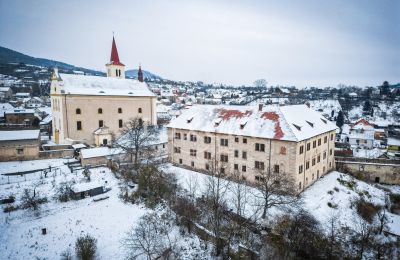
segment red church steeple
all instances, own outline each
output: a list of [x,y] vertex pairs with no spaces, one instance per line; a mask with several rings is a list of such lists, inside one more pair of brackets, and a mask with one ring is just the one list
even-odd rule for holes
[[116,65],[120,65],[124,66],[125,65],[120,62],[118,53],[116,45],[114,36],[113,35],[112,47],[110,60],[110,64]]
[[138,74],[138,80],[141,82],[145,81],[143,79],[143,73],[141,67],[141,65],[139,65]]

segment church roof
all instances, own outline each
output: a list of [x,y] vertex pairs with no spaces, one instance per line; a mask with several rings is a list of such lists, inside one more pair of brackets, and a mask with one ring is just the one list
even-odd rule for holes
[[108,96],[133,96],[152,97],[156,95],[149,90],[147,84],[133,79],[125,79],[108,77],[94,76],[81,75],[67,74],[59,74],[60,79],[59,83],[62,88],[63,94],[85,95]]
[[115,41],[115,39],[113,36],[112,47],[110,61],[110,63],[108,64],[119,65],[123,66],[125,65],[120,62],[118,53]]

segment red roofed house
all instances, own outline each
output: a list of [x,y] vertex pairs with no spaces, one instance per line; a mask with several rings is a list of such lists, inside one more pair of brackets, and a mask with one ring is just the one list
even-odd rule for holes
[[351,126],[349,137],[348,135],[350,145],[357,147],[364,148],[372,149],[373,147],[374,140],[375,130],[374,126],[365,119],[363,118],[362,118],[357,121],[356,121],[352,127]]
[[301,192],[325,174],[334,168],[334,145],[336,125],[327,120],[318,112],[304,105],[284,106],[233,106],[193,105],[168,125],[168,142],[169,158],[172,163],[190,168],[199,171],[210,171],[215,168],[221,173],[229,175],[236,172],[243,178],[250,182],[256,182],[262,180],[261,171],[269,171],[280,174],[287,174],[294,178],[296,191]]

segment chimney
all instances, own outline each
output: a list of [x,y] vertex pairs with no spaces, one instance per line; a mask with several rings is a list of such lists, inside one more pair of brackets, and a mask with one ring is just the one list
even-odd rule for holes
[[262,111],[263,107],[263,105],[264,104],[260,103],[258,109],[260,111]]

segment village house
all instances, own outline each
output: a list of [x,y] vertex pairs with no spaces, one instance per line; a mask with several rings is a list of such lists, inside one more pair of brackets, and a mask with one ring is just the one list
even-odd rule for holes
[[260,106],[222,106],[200,105],[194,106],[185,111],[168,125],[168,142],[169,158],[172,163],[201,171],[208,171],[216,167],[222,172],[227,174],[237,171],[247,180],[251,182],[256,182],[262,178],[259,171],[270,171],[290,175],[295,181],[296,189],[300,192],[334,168],[334,145],[336,126],[325,118],[318,112],[304,105],[284,106]]
[[29,98],[23,102],[25,107],[26,108],[35,108],[42,107],[44,103],[42,99],[38,97],[31,97],[33,98]]
[[375,133],[375,129],[373,125],[371,124],[366,120],[362,118],[355,122],[353,126],[350,129],[350,133],[348,137],[349,139],[349,144],[356,147],[363,148],[372,149],[374,144]]
[[107,77],[92,76],[65,74],[58,74],[57,69],[53,74],[51,80],[51,92],[52,120],[53,138],[55,143],[70,143],[83,142],[92,145],[111,145],[114,139],[120,135],[120,131],[126,122],[132,118],[139,117],[144,123],[157,124],[156,107],[156,96],[149,90],[147,85],[143,80],[143,75],[138,75],[138,80],[130,79],[125,79],[125,65],[120,62],[114,38],[113,38],[110,62],[106,64],[107,72]]
[[39,120],[35,114],[35,111],[32,109],[12,109],[14,110],[5,111],[4,113],[5,123],[7,124],[29,126],[33,126],[38,125],[40,120]]
[[0,98],[3,99],[11,99],[13,93],[11,88],[9,87],[0,87]]
[[40,143],[39,130],[17,130],[15,131],[0,131],[0,161],[25,160],[31,160],[39,158],[39,151]]

